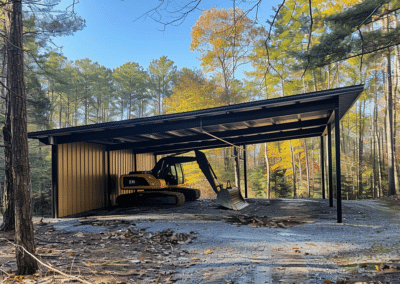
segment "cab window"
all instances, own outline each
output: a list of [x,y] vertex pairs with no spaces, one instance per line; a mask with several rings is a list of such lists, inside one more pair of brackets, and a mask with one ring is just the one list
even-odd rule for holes
[[170,185],[177,185],[178,183],[176,171],[175,165],[170,165],[168,168],[168,169],[164,178],[167,184]]
[[182,184],[184,183],[183,170],[181,164],[176,164],[176,168],[177,178],[178,184]]

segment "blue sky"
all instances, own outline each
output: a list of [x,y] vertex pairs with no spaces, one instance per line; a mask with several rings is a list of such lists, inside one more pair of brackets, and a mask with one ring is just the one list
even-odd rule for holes
[[[165,55],[176,63],[178,69],[185,67],[191,68],[195,67],[200,68],[199,53],[190,51],[190,36],[191,28],[201,14],[200,10],[193,11],[182,24],[175,26],[167,26],[163,32],[163,26],[150,19],[144,19],[134,20],[144,13],[159,4],[160,0],[150,0],[146,1],[132,0],[80,0],[75,9],[78,14],[86,20],[86,28],[72,36],[57,38],[53,41],[59,46],[63,46],[62,53],[70,60],[88,58],[108,68],[112,69],[120,66],[127,62],[136,62],[146,69],[151,61]],[[224,8],[231,8],[234,2],[230,0],[213,1],[209,0],[203,0],[198,7],[202,9],[209,9],[213,7]],[[280,0],[264,0],[259,15],[266,20],[273,13],[270,7],[279,5]],[[245,9],[254,5],[256,1],[237,1],[236,5]],[[62,5],[68,5],[72,0],[62,0]],[[190,0],[180,1],[176,0],[177,3],[186,3]]]

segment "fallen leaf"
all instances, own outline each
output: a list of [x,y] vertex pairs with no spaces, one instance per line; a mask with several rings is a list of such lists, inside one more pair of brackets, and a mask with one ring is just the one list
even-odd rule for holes
[[191,258],[192,261],[196,261],[201,260],[199,258],[195,257]]
[[209,277],[213,274],[209,273],[204,273],[203,276],[205,277]]
[[257,255],[253,255],[254,258],[257,258],[259,256]]
[[210,249],[208,249],[204,251],[204,254],[210,254],[214,252]]
[[233,252],[235,250],[233,249],[228,249],[227,252]]
[[292,247],[293,250],[299,249],[299,247]]
[[376,270],[379,271],[380,271],[380,269],[379,265],[375,265]]
[[333,283],[329,280],[324,280],[324,283],[329,283],[327,284]]
[[88,266],[91,266],[93,264],[90,262],[88,262]]
[[73,254],[74,253],[70,252],[69,251],[68,256],[73,256]]

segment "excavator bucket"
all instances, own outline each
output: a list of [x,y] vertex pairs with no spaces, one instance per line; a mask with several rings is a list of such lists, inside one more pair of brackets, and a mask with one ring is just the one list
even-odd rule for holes
[[241,194],[240,190],[236,187],[229,187],[225,189],[220,189],[217,194],[217,201],[216,199],[217,204],[223,207],[234,210],[240,210],[248,206],[249,205],[244,199]]
[[222,184],[219,183],[215,174],[204,153],[197,150],[195,150],[196,157],[199,167],[212,187],[212,188],[217,195],[217,199],[216,202],[221,206],[229,209],[236,210],[240,210],[244,208],[249,205],[244,199],[241,194],[240,190],[236,187],[231,187],[229,181],[227,181],[227,188],[224,189]]

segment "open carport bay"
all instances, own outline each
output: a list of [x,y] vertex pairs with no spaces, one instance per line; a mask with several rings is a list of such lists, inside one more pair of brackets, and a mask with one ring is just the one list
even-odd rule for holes
[[[398,235],[400,231],[399,212],[382,201],[344,201],[343,206],[344,224],[336,223],[336,207],[330,208],[328,200],[306,199],[249,199],[250,206],[239,212],[218,208],[212,199],[201,199],[179,207],[149,206],[92,211],[75,218],[37,220],[35,237],[39,257],[45,262],[68,273],[76,275],[92,283],[355,283],[361,279],[368,283],[398,283],[399,274],[398,270],[400,241]],[[15,265],[12,246],[2,239],[0,269],[12,275]],[[61,283],[65,278],[43,266],[34,283],[41,283],[53,277]]]

